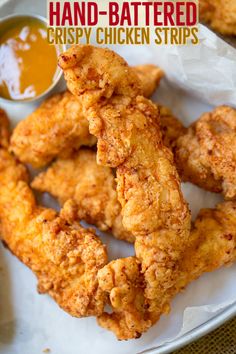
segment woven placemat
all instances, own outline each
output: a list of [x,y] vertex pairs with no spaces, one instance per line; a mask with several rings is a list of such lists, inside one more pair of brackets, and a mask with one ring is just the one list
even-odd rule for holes
[[179,350],[174,352],[173,354],[236,354],[236,317],[232,320],[231,320],[211,333],[191,344]]

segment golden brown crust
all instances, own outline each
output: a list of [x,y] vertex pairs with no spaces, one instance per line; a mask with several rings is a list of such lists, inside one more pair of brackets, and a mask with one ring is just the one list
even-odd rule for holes
[[9,144],[10,132],[9,134],[10,127],[10,123],[8,118],[7,115],[4,110],[0,108],[0,147],[5,148],[7,148]]
[[[202,209],[193,223],[188,245],[183,255],[180,265],[179,275],[174,285],[166,290],[165,297],[167,305],[163,312],[169,310],[169,303],[174,296],[181,291],[192,281],[196,279],[204,273],[213,271],[223,266],[227,266],[236,261],[236,202],[225,202],[220,204],[214,209]],[[99,284],[108,295],[113,308],[113,313],[104,313],[98,317],[98,323],[103,327],[114,332],[118,339],[137,338],[140,334],[148,329],[153,321],[158,319],[158,317],[153,318],[148,310],[145,306],[145,300],[142,291],[144,287],[143,277],[139,273],[139,265],[134,256],[127,259],[121,259],[111,262],[98,272]]]
[[97,273],[107,262],[106,250],[92,230],[87,230],[81,227],[78,223],[68,219],[66,215],[73,214],[67,209],[71,209],[71,201],[66,204],[60,215],[53,210],[37,206],[33,195],[28,185],[28,175],[24,166],[20,164],[5,150],[0,150],[0,228],[2,240],[13,253],[35,273],[38,279],[38,289],[40,293],[47,293],[53,297],[60,307],[72,315],[78,317],[102,314],[105,301],[105,294],[98,286]]
[[[13,133],[11,140],[11,149],[22,162],[29,163],[36,167],[41,167],[47,164],[56,157],[68,157],[72,152],[77,150],[82,146],[93,146],[96,142],[95,137],[89,134],[87,117],[82,113],[82,104],[79,98],[74,97],[70,92],[64,92],[52,96],[43,102],[39,108],[18,124]],[[145,94],[150,95],[154,92],[163,74],[159,68],[153,65],[142,65],[144,66],[134,67],[131,70],[138,73],[142,81],[140,85]]]
[[114,311],[110,314],[105,312],[100,316],[98,318],[98,323],[103,327],[113,331],[116,335],[118,339],[126,339],[139,338],[152,324],[146,307],[144,293],[144,280],[140,272],[141,269],[140,264],[135,257],[130,257],[126,258],[122,258],[111,262],[98,272],[99,285],[103,291],[109,295],[110,304]]
[[69,156],[73,151],[78,149],[83,145],[91,146],[96,143],[96,139],[89,134],[87,120],[82,113],[82,109],[80,101],[75,98],[69,92],[65,92],[54,95],[42,103],[40,107],[25,119],[20,122],[15,129],[11,138],[11,144],[10,148],[22,162],[30,163],[35,167],[41,167],[47,164],[56,156]]
[[178,292],[186,286],[191,281],[197,278],[205,272],[210,272],[219,268],[219,267],[231,265],[232,263],[236,261],[236,202],[231,202],[229,201],[218,204],[215,209],[202,209],[199,213],[192,227],[189,244],[182,262],[181,267],[182,271],[174,290],[176,292]]
[[[78,216],[79,220],[84,220],[91,224],[95,225],[103,231],[109,231],[117,238],[130,242],[134,242],[134,236],[125,229],[122,222],[121,210],[121,206],[117,198],[116,185],[114,172],[108,167],[98,165],[96,161],[96,154],[93,150],[83,149],[64,159],[59,159],[55,162],[45,171],[40,173],[32,182],[32,187],[42,192],[48,192],[58,199],[62,206],[68,199],[73,198],[77,205],[78,209]],[[163,141],[166,146],[173,148],[178,137],[186,131],[181,122],[174,117],[169,109],[163,106],[158,106],[160,110],[161,120],[161,128],[163,137]]]
[[153,94],[160,82],[160,81],[164,75],[164,72],[158,67],[154,65],[148,64],[144,65],[140,65],[136,66],[133,67],[137,76],[138,76],[142,86],[142,90],[144,97],[149,97]]
[[200,0],[199,3],[200,16],[200,20],[204,22],[209,23],[210,27],[215,30],[222,34],[227,35],[236,35],[236,5],[235,0]]
[[[98,159],[99,163],[117,168],[118,194],[122,207],[123,220],[124,226],[135,235],[135,246],[137,258],[141,261],[141,271],[144,277],[144,297],[140,298],[143,305],[137,321],[133,320],[133,326],[130,330],[127,318],[135,313],[137,307],[128,307],[117,311],[115,302],[119,303],[119,295],[116,299],[113,290],[119,288],[116,282],[111,283],[108,279],[115,279],[116,272],[120,273],[120,267],[117,271],[114,263],[106,267],[107,271],[103,273],[102,285],[105,290],[106,282],[112,285],[106,289],[113,308],[113,314],[103,314],[98,321],[101,325],[114,331],[118,337],[122,339],[135,337],[156,321],[163,312],[168,312],[171,298],[191,281],[199,276],[202,272],[212,270],[222,265],[230,263],[235,260],[235,205],[224,207],[220,207],[215,211],[203,211],[196,222],[190,237],[188,239],[188,225],[189,221],[188,212],[179,190],[179,180],[172,166],[172,157],[169,151],[161,144],[157,117],[155,107],[142,97],[137,95],[138,89],[130,92],[125,81],[123,97],[122,93],[122,81],[118,90],[115,81],[111,86],[114,90],[113,95],[107,88],[112,77],[108,77],[107,82],[102,82],[100,91],[100,81],[97,82],[97,87],[90,91],[88,83],[81,80],[77,82],[72,68],[68,69],[68,58],[66,76],[70,82],[70,88],[76,87],[75,92],[83,94],[85,98],[84,102],[87,109],[91,132],[98,136]],[[87,71],[90,64],[94,65],[96,58],[95,52],[86,64],[83,54],[83,64],[79,70],[79,60],[75,72],[80,72],[85,66]],[[134,291],[132,286],[122,287],[122,297],[126,299],[132,298]],[[211,225],[208,234],[202,235],[207,224]],[[231,208],[232,219],[228,218],[227,214]],[[127,260],[122,260],[122,267],[126,266]],[[137,326],[143,322],[142,330]],[[120,95],[114,94],[117,89]],[[222,219],[221,224],[216,219]],[[83,52],[83,48],[76,49]]]
[[[86,62],[86,52],[83,58],[87,74],[86,91],[82,92],[89,121],[100,142],[99,149],[99,161],[109,166],[117,167],[118,187],[119,199],[122,205],[124,225],[135,239],[136,257],[130,257],[113,261],[106,265],[107,259],[104,247],[91,230],[85,230],[75,220],[85,215],[93,218],[101,228],[111,227],[118,216],[121,218],[121,207],[117,199],[112,171],[109,167],[96,165],[95,157],[92,151],[81,151],[70,159],[60,159],[44,174],[40,175],[34,184],[41,186],[48,181],[53,194],[57,195],[62,203],[66,202],[59,215],[53,210],[37,206],[33,195],[28,186],[28,175],[25,167],[20,164],[5,150],[0,150],[0,231],[7,246],[27,265],[36,273],[39,281],[38,290],[43,293],[48,292],[64,310],[77,317],[92,315],[97,315],[99,324],[115,333],[119,339],[137,338],[159,319],[160,315],[168,311],[171,298],[204,272],[211,271],[236,260],[236,202],[227,202],[220,204],[214,209],[205,209],[201,211],[195,222],[189,237],[189,213],[180,191],[178,176],[173,166],[173,158],[171,152],[162,144],[157,107],[140,95],[138,81],[126,80],[123,71],[131,70],[122,64],[121,58],[114,63],[121,71],[121,81],[119,87],[113,72],[108,70],[108,75],[103,81],[102,72],[106,67],[105,56],[108,61],[118,59],[113,54],[109,57],[109,51],[105,51],[104,59],[94,47],[94,53],[89,52],[93,60]],[[183,134],[183,128],[164,107],[161,112],[163,119],[163,126],[168,125],[167,134],[169,140],[165,143],[175,149],[177,137]],[[221,120],[209,123],[211,132],[229,133],[226,127],[231,121],[224,125]],[[112,306],[113,313],[104,313],[103,308],[106,301]],[[73,49],[72,63],[80,64]],[[96,64],[97,58],[102,59],[103,68]],[[57,177],[57,184],[53,185],[53,178]],[[114,136],[109,136],[110,129]],[[46,175],[49,180],[42,180]],[[111,145],[108,149],[107,140]],[[100,71],[96,73],[97,66]],[[71,174],[67,180],[67,174]]]
[[175,159],[177,167],[181,176],[184,181],[189,181],[203,188],[213,192],[221,192],[228,199],[232,199],[236,198],[236,110],[230,107],[224,106],[220,106],[211,112],[203,114],[193,125],[188,128],[187,132],[178,139],[176,143],[175,155]]
[[121,206],[118,201],[116,189],[115,177],[112,170],[108,167],[101,166],[97,165],[95,152],[87,149],[82,149],[76,153],[71,157],[67,159],[59,159],[50,166],[46,171],[39,174],[32,182],[32,187],[42,192],[48,192],[58,199],[62,205],[70,198],[74,200],[77,206],[77,214],[78,220],[84,220],[89,223],[95,225],[103,231],[110,231],[116,237],[130,242],[134,242],[134,237],[123,227],[121,215]]
[[[167,288],[173,286],[178,275],[178,264],[188,241],[190,226],[190,213],[181,193],[179,179],[173,164],[173,158],[171,153],[162,143],[157,107],[150,101],[142,97],[138,78],[134,76],[125,62],[121,58],[111,51],[89,46],[78,46],[70,49],[60,56],[59,63],[64,71],[69,89],[76,95],[81,95],[89,122],[89,131],[98,138],[98,148],[97,159],[99,164],[113,167],[117,167],[118,198],[122,206],[123,223],[126,229],[136,237],[135,246],[137,258],[141,260],[145,283],[145,301],[153,323],[159,318],[160,312],[165,311],[166,305],[165,293]],[[112,62],[114,67],[109,68]]]
[[186,129],[178,118],[176,118],[168,107],[160,105],[158,105],[158,107],[160,111],[160,123],[163,141],[164,145],[171,149],[173,151],[175,147],[177,139],[181,136],[186,133]]
[[[32,182],[32,187],[42,192],[48,192],[58,199],[62,206],[68,199],[73,198],[78,207],[78,216],[79,220],[84,220],[91,224],[95,225],[103,231],[109,231],[117,238],[130,242],[134,242],[134,236],[125,229],[122,222],[121,210],[121,206],[117,198],[116,185],[114,172],[108,167],[98,165],[96,161],[96,154],[93,150],[83,149],[64,159],[58,159],[45,171],[40,173]],[[186,131],[181,122],[174,117],[169,109],[163,106],[158,106],[160,110],[161,120],[161,128],[163,137],[163,141],[166,146],[173,148],[178,137]]]

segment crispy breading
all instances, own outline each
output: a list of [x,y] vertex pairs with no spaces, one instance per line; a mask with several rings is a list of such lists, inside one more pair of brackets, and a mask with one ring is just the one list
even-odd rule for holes
[[58,159],[44,172],[40,173],[33,181],[31,185],[34,188],[42,192],[48,192],[58,199],[62,206],[68,199],[73,199],[77,206],[77,215],[79,220],[84,220],[89,223],[95,225],[102,231],[109,231],[117,238],[126,240],[130,242],[134,242],[134,238],[131,233],[127,232],[122,225],[121,206],[117,197],[115,177],[112,170],[108,167],[101,166],[97,165],[95,152],[87,149],[82,149],[67,159]]
[[[180,269],[179,276],[174,286],[166,290],[165,298],[170,302],[174,295],[181,291],[192,281],[198,278],[204,273],[213,271],[223,266],[228,266],[236,261],[236,202],[225,202],[220,204],[214,209],[202,209],[193,223],[188,246],[183,255],[180,265]],[[104,313],[98,317],[98,323],[103,327],[114,332],[118,339],[137,338],[151,326],[152,320],[150,313],[145,306],[145,299],[143,295],[144,282],[139,266],[134,256],[127,259],[119,259],[112,262],[99,271],[98,276],[100,286],[109,296],[110,302],[113,308],[113,313]],[[165,310],[168,312],[169,303]]]
[[[134,242],[134,236],[125,229],[122,224],[121,207],[117,197],[115,177],[114,172],[108,167],[97,165],[95,151],[83,149],[75,153],[70,157],[63,159],[58,159],[45,171],[36,176],[31,185],[34,188],[42,192],[47,192],[59,200],[60,204],[63,205],[67,199],[73,198],[78,207],[78,216],[79,220],[84,220],[91,224],[95,225],[103,231],[109,231],[117,238],[130,242]],[[173,148],[178,137],[186,131],[181,122],[174,117],[169,109],[163,106],[159,106],[161,117],[161,128],[164,142],[166,146]]]
[[[60,159],[56,162],[46,171],[41,173],[33,182],[33,187],[43,192],[49,192],[63,203],[68,199],[74,197],[79,208],[79,216],[88,222],[97,226],[103,231],[110,230],[117,238],[124,239],[130,242],[134,242],[134,237],[124,229],[122,222],[121,209],[120,204],[117,199],[115,178],[112,172],[108,167],[98,166],[95,160],[95,152],[89,151],[87,158],[88,163],[79,161],[86,152],[77,153],[65,160]],[[197,156],[204,157],[203,162],[207,161],[202,152],[201,142],[192,137],[192,128],[187,129],[183,127],[180,121],[176,119],[168,108],[159,105],[161,117],[161,127],[163,138],[165,145],[173,149],[177,157],[176,161],[179,171],[183,176],[183,180],[189,180],[198,184],[199,178],[201,182],[200,186],[216,192],[223,191],[215,183],[213,179],[213,174],[209,173],[203,181],[202,179],[202,168],[197,168],[188,176],[185,172],[192,169],[191,164],[192,158]],[[222,165],[228,160],[227,167],[233,165],[233,160],[231,160],[229,149],[225,152],[225,148],[216,150]],[[227,175],[227,169],[221,169],[222,175],[220,182],[224,180],[224,176]],[[220,131],[213,132],[220,143],[221,140]],[[209,160],[208,165],[211,169],[215,168],[213,163]],[[198,127],[202,135],[204,133],[203,126]],[[183,156],[189,156],[189,160],[183,161]],[[109,208],[113,202],[113,209]],[[178,142],[178,149],[176,150],[177,140]],[[224,147],[224,141],[222,141],[222,147]],[[178,140],[179,136],[183,136],[182,138]],[[234,151],[232,143],[230,145]],[[218,163],[217,168],[221,167]],[[77,191],[75,198],[76,185]],[[181,151],[181,159],[179,156]],[[105,182],[109,179],[109,183]],[[188,152],[192,149],[191,153]]]
[[[82,108],[82,104],[80,99],[75,97],[69,92],[64,92],[52,96],[43,102],[39,108],[18,124],[13,133],[11,140],[11,144],[10,148],[22,162],[29,163],[36,167],[41,167],[47,164],[57,156],[64,157],[69,156],[72,152],[77,150],[82,146],[93,146],[96,142],[95,137],[89,134],[87,117],[83,115]],[[139,75],[142,80],[140,83],[141,90],[147,95],[151,95],[159,83],[163,73],[158,67],[151,65],[138,66],[138,70],[134,67],[130,70],[138,71]]]
[[28,175],[24,166],[20,164],[6,150],[0,149],[0,232],[3,242],[11,251],[15,255],[35,273],[38,279],[38,289],[40,293],[47,293],[53,297],[60,307],[72,315],[77,317],[102,314],[106,296],[98,286],[97,273],[107,262],[107,256],[105,248],[92,230],[87,230],[81,227],[79,223],[69,220],[65,216],[69,213],[68,209],[71,205],[66,204],[59,215],[52,209],[37,206],[34,196],[28,185]]
[[0,147],[5,148],[7,148],[9,144],[10,132],[9,134],[10,125],[9,120],[4,110],[0,108]]
[[89,121],[90,132],[98,138],[98,145],[97,160],[99,164],[112,167],[117,167],[117,182],[118,198],[122,206],[123,223],[126,229],[135,236],[135,246],[137,258],[141,261],[145,284],[145,301],[153,323],[157,320],[161,311],[166,310],[166,290],[175,284],[179,271],[179,262],[187,245],[190,231],[190,214],[181,192],[179,178],[173,163],[172,153],[162,143],[157,106],[142,96],[139,81],[122,58],[110,50],[80,45],[69,49],[59,57],[59,64],[64,71],[68,87],[75,96],[80,95],[83,102],[84,111]]
[[162,135],[163,142],[165,146],[169,147],[172,151],[175,147],[177,139],[185,133],[187,129],[186,129],[178,118],[176,118],[168,107],[162,105],[158,105],[160,112],[160,123]]
[[114,311],[110,314],[105,312],[100,316],[98,318],[98,323],[103,327],[113,331],[117,336],[118,339],[126,339],[139,338],[152,324],[146,308],[144,293],[144,280],[140,271],[141,269],[140,264],[135,257],[130,257],[126,258],[122,258],[111,262],[106,266],[100,270],[98,274],[99,284],[102,290],[106,292],[109,296],[110,304]]
[[182,272],[176,285],[177,292],[187,285],[191,281],[199,277],[204,272],[210,272],[225,265],[227,266],[236,261],[236,202],[226,201],[227,202],[220,203],[213,209],[202,209],[193,224],[190,236],[189,245],[186,251],[181,264]]
[[164,72],[158,67],[154,65],[148,64],[144,65],[140,65],[133,67],[135,71],[141,82],[142,88],[143,93],[144,97],[151,97],[151,96],[159,84],[160,81],[164,75]]
[[176,143],[175,156],[175,161],[181,176],[184,181],[189,181],[203,188],[213,192],[221,192],[228,199],[232,199],[236,198],[236,110],[230,107],[224,106],[219,106],[211,112],[203,114],[199,119],[188,128],[187,132],[178,139]]
[[199,0],[200,20],[204,22],[209,23],[210,27],[215,30],[222,34],[227,35],[236,35],[236,4],[235,0]]
[[69,92],[65,92],[54,95],[42,103],[40,107],[25,119],[19,122],[12,135],[10,148],[22,162],[30,163],[35,167],[41,167],[48,163],[56,156],[69,156],[74,150],[78,149],[83,145],[91,146],[96,143],[96,139],[88,131],[88,123],[86,118],[81,113],[82,109],[80,100],[76,99]]

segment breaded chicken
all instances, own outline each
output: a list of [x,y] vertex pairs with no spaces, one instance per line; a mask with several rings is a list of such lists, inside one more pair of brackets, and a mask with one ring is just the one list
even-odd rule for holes
[[81,149],[70,158],[66,159],[58,159],[44,172],[40,173],[32,182],[32,187],[42,192],[48,192],[59,200],[61,206],[69,199],[73,199],[77,206],[78,220],[84,220],[89,223],[95,225],[102,231],[109,231],[117,238],[126,240],[130,242],[134,242],[134,238],[131,233],[126,231],[122,224],[121,207],[117,197],[115,177],[112,170],[109,167],[99,166],[96,161],[96,152],[86,149]]
[[102,290],[106,292],[109,296],[110,304],[112,306],[113,310],[112,314],[104,312],[101,316],[98,317],[98,322],[101,326],[114,332],[119,340],[120,339],[139,338],[143,332],[150,328],[152,324],[145,303],[144,290],[145,288],[144,279],[141,273],[141,268],[140,264],[135,257],[128,257],[115,260],[111,262],[106,266],[100,270],[98,274],[99,284]]
[[[61,206],[69,199],[74,199],[78,207],[78,219],[83,220],[98,227],[102,231],[109,231],[117,238],[130,242],[134,242],[134,236],[124,228],[122,223],[121,206],[118,200],[116,189],[115,174],[109,167],[98,165],[96,161],[96,152],[88,149],[83,149],[64,159],[58,159],[45,171],[36,176],[31,185],[35,189],[41,192],[47,192],[59,200]],[[161,117],[161,128],[164,144],[169,147],[173,148],[178,137],[186,131],[186,130],[178,119],[174,117],[170,110],[167,107],[159,106]]]
[[[18,124],[13,133],[11,140],[11,144],[10,148],[19,159],[25,163],[29,163],[35,167],[40,167],[44,166],[58,156],[63,157],[69,156],[72,152],[77,150],[82,146],[93,146],[96,142],[95,137],[89,134],[88,126],[88,122],[82,111],[82,105],[80,100],[67,91],[63,93],[56,94],[43,102],[39,108]],[[150,96],[158,85],[163,73],[159,68],[152,65],[144,65],[137,68],[138,74],[142,81],[140,83],[142,91]],[[136,71],[135,67],[130,70]]]
[[227,202],[220,203],[213,209],[202,209],[199,213],[195,221],[192,226],[189,243],[187,250],[181,264],[182,272],[179,278],[176,286],[177,292],[191,281],[199,277],[204,272],[210,272],[224,265],[228,266],[229,265],[236,261],[236,202],[226,201]]
[[187,132],[178,139],[176,143],[175,154],[175,159],[177,167],[183,181],[189,181],[207,190],[214,192],[221,192],[226,199],[236,199],[236,110],[226,106],[220,106],[211,112],[203,114],[199,119],[188,128]]
[[3,148],[7,148],[9,144],[9,140],[10,136],[9,132],[10,124],[7,116],[4,110],[0,108],[0,147]]
[[236,199],[236,110],[228,106],[221,106],[217,107],[211,112],[204,114],[187,129],[182,124],[177,118],[175,118],[169,109],[159,105],[161,118],[161,127],[164,144],[170,148],[174,154],[176,166],[182,180],[191,182],[207,190],[217,193],[222,193],[226,199]]
[[0,234],[3,242],[10,250],[15,255],[35,273],[38,279],[38,292],[47,293],[57,302],[60,307],[73,316],[79,317],[102,314],[105,301],[105,294],[98,286],[97,273],[107,262],[107,256],[105,248],[92,230],[87,230],[81,227],[79,223],[69,220],[65,216],[70,213],[67,209],[72,207],[66,204],[59,215],[53,210],[37,206],[34,196],[28,185],[28,175],[24,166],[19,163],[6,150],[0,149]]
[[172,153],[163,145],[160,128],[158,109],[152,102],[142,96],[139,79],[122,58],[110,50],[106,49],[80,45],[69,49],[59,57],[59,64],[64,71],[65,77],[69,90],[76,96],[80,96],[83,103],[84,114],[88,117],[90,133],[96,136],[98,140],[97,160],[99,164],[117,168],[117,184],[118,198],[122,206],[123,226],[135,236],[135,248],[137,257],[140,261],[145,283],[145,307],[148,307],[152,324],[159,318],[160,312],[165,311],[167,300],[165,295],[167,290],[175,284],[179,274],[179,264],[188,243],[190,228],[190,213],[181,191],[179,178],[173,163]]
[[82,111],[81,102],[68,92],[65,92],[54,95],[43,102],[39,108],[25,119],[19,122],[12,135],[10,148],[22,162],[30,163],[35,167],[41,167],[47,164],[56,156],[69,156],[75,150],[84,145],[89,146],[95,145],[96,141],[95,137],[89,134],[87,119],[81,113]]
[[227,35],[236,35],[236,4],[235,0],[199,0],[200,20],[204,22],[209,23],[210,27],[215,30],[222,34]]
[[[46,171],[37,176],[33,182],[33,187],[43,192],[49,192],[63,204],[68,198],[74,198],[78,206],[78,216],[88,222],[97,226],[103,231],[109,231],[119,238],[130,242],[134,242],[134,237],[124,229],[122,222],[121,209],[120,204],[117,199],[115,177],[112,171],[108,167],[98,166],[96,162],[95,152],[91,151],[86,152],[82,150],[71,157],[67,159],[59,159]],[[196,142],[189,133],[193,128],[186,129],[177,118],[175,118],[169,109],[159,105],[161,117],[161,128],[164,144],[172,149],[177,156],[176,160],[179,171],[183,176],[183,180],[189,180],[198,184],[198,180],[201,180],[201,187],[217,192],[222,192],[221,188],[215,188],[215,182],[211,183],[214,174],[210,173],[204,180],[201,179],[202,168],[196,168],[189,178],[186,173],[191,167],[192,156],[197,156],[197,151],[200,150],[200,141]],[[224,149],[217,149],[222,166],[224,161],[228,167],[234,162],[229,155],[229,148],[225,153]],[[189,160],[182,161],[178,154],[188,154],[192,147],[193,149],[189,155]],[[222,182],[227,175],[227,169],[222,169]],[[221,141],[220,131],[216,131],[217,139]],[[208,166],[213,170],[215,165],[209,161]],[[203,135],[203,127],[200,125],[200,131]],[[178,141],[178,150],[175,149]],[[179,136],[183,136],[182,138],[178,140]],[[202,153],[198,153],[201,158]],[[113,204],[113,208],[109,207]]]
[[153,94],[159,84],[160,81],[164,75],[164,72],[158,67],[154,65],[148,64],[144,65],[140,65],[133,67],[135,71],[141,82],[142,87],[143,95],[148,98],[149,97]]
[[[96,161],[96,154],[93,150],[82,149],[65,159],[57,159],[47,170],[40,173],[33,181],[31,186],[37,190],[50,193],[53,197],[57,198],[62,206],[68,199],[74,199],[78,207],[78,218],[96,226],[103,231],[109,231],[117,238],[130,242],[134,242],[134,236],[124,229],[122,222],[121,207],[117,197],[115,177],[114,173],[109,167],[98,165]],[[172,149],[178,137],[186,131],[181,122],[174,117],[169,109],[163,106],[159,106],[161,117],[161,127],[164,144]]]
[[[169,309],[169,304],[174,295],[181,291],[192,281],[198,278],[204,273],[213,271],[223,266],[228,266],[236,261],[236,202],[225,202],[220,204],[214,209],[202,209],[192,227],[188,246],[183,255],[180,265],[180,271],[176,282],[173,287],[166,289],[165,299],[167,300],[166,313]],[[151,326],[152,320],[150,317],[150,313],[145,305],[145,299],[143,290],[145,286],[142,274],[139,274],[140,270],[140,266],[135,257],[130,257],[127,259],[119,259],[110,263],[98,272],[99,285],[109,296],[110,302],[113,308],[113,313],[104,313],[98,317],[98,323],[103,327],[114,332],[119,339],[137,338]]]
[[174,116],[170,109],[165,106],[159,105],[158,105],[160,112],[160,123],[162,135],[163,142],[165,146],[169,147],[172,151],[173,153],[176,143],[177,139],[184,134],[185,134],[187,129],[185,128],[179,119]]

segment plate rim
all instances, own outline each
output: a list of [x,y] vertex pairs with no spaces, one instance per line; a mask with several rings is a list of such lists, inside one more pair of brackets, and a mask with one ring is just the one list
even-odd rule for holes
[[188,332],[179,338],[170,342],[157,347],[152,348],[136,353],[139,354],[167,354],[179,349],[197,340],[213,331],[231,319],[236,315],[236,301],[230,305],[224,310],[219,313],[212,318]]

